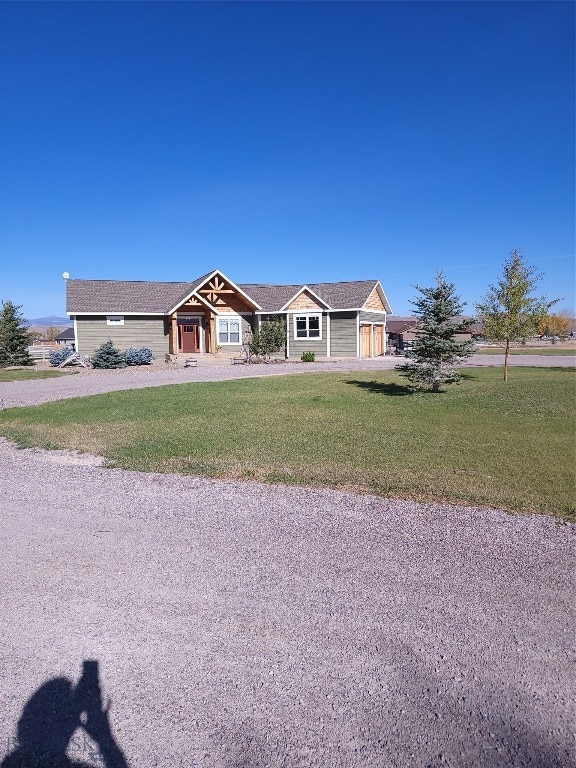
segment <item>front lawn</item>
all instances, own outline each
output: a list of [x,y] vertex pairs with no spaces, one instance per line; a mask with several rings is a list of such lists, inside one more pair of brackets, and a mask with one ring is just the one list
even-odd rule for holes
[[0,382],[8,382],[20,380],[39,379],[54,378],[71,374],[60,371],[46,370],[21,369],[13,370],[0,369]]
[[196,383],[126,391],[6,411],[0,414],[0,433],[24,445],[78,449],[104,456],[111,465],[130,469],[337,487],[423,500],[447,500],[569,516],[574,510],[573,446],[574,442],[574,369],[514,368],[509,383],[503,382],[500,368],[469,368],[464,383],[440,394],[410,394],[397,374],[391,371],[312,374],[212,383]]

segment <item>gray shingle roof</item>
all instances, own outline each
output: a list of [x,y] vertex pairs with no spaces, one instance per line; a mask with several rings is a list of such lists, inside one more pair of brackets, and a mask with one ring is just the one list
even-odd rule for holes
[[75,340],[75,335],[74,328],[70,327],[71,328],[67,328],[55,337],[55,341]]
[[112,280],[67,280],[67,312],[75,314],[88,313],[166,313],[186,298],[202,281],[204,277],[191,282],[116,281]]
[[[211,272],[191,282],[116,281],[112,280],[85,280],[71,279],[67,280],[67,312],[72,314],[93,313],[112,313],[116,314],[131,313],[167,313],[177,306],[212,273]],[[332,309],[358,308],[363,305],[378,282],[377,280],[326,283],[311,283],[307,286]],[[302,288],[303,284],[283,285],[249,284],[238,284],[239,288],[258,304],[266,312],[277,312]]]
[[418,323],[418,319],[413,316],[398,316],[388,315],[386,323],[387,331],[390,333],[403,333],[414,326]]
[[[370,280],[327,283],[306,283],[309,288],[332,309],[341,309],[360,308],[367,300],[378,281],[374,279]],[[273,312],[278,311],[302,288],[304,284],[285,285],[239,284],[239,287],[259,304],[263,311]]]

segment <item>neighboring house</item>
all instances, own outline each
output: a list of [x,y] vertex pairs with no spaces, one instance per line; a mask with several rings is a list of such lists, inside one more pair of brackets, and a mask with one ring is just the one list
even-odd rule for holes
[[391,309],[379,280],[295,285],[236,284],[220,271],[216,270],[192,282],[159,282],[67,279],[67,312],[73,320],[76,351],[88,355],[109,339],[121,350],[130,346],[149,347],[157,358],[168,354],[213,354],[219,351],[239,355],[246,330],[255,329],[267,318],[283,317],[287,330],[286,357],[298,360],[303,352],[312,351],[321,357],[370,357],[384,355],[386,347],[386,318]]
[[75,343],[75,334],[74,329],[75,328],[71,327],[66,329],[55,337],[55,341],[58,346],[69,346],[73,347]]
[[[397,316],[389,315],[387,318],[387,325],[388,341],[389,347],[401,351],[410,346],[410,344],[418,338],[417,328],[418,324],[418,318],[409,316]],[[461,342],[470,340],[481,331],[480,327],[476,323],[468,328],[468,332],[455,335],[455,339]],[[469,318],[462,316],[457,316],[453,318],[456,321],[461,321]]]
[[400,351],[405,348],[405,344],[412,341],[417,338],[414,330],[418,320],[414,317],[403,317],[390,315],[387,319],[387,323],[388,343],[390,347]]

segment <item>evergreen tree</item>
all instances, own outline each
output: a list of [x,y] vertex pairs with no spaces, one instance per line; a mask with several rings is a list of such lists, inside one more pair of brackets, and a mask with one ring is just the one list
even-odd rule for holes
[[123,354],[119,350],[115,348],[111,340],[109,340],[100,346],[95,352],[91,359],[92,364],[94,368],[109,369],[126,368],[126,362]]
[[465,333],[474,321],[457,318],[464,306],[456,294],[454,285],[447,282],[441,272],[437,274],[437,286],[429,288],[414,287],[423,295],[411,302],[416,308],[415,314],[419,320],[416,332],[418,337],[406,354],[408,361],[396,368],[415,386],[423,387],[438,393],[443,385],[457,383],[462,379],[457,367],[473,353],[473,345],[471,341],[460,342],[455,340],[455,334]]
[[504,264],[503,274],[496,287],[490,284],[487,295],[475,306],[483,329],[484,337],[488,340],[503,343],[505,348],[504,381],[508,381],[508,366],[510,343],[538,334],[538,327],[548,314],[549,310],[559,299],[549,301],[544,297],[537,298],[530,295],[542,278],[542,274],[537,274],[534,268],[526,263],[520,251],[515,248]]
[[33,361],[28,352],[28,346],[32,344],[33,336],[30,332],[27,322],[19,312],[21,307],[15,305],[10,301],[4,301],[0,313],[0,367],[12,366],[31,365]]

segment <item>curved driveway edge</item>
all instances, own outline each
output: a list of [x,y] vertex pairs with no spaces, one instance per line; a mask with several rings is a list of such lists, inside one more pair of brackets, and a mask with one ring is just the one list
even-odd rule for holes
[[[49,679],[63,676],[77,682],[85,658],[99,661],[104,700],[112,699],[111,718],[116,738],[131,767],[278,768],[470,768],[567,768],[573,765],[572,655],[573,629],[571,580],[574,563],[569,533],[575,529],[545,517],[514,516],[493,510],[413,503],[345,493],[102,469],[84,456],[15,448],[0,440],[0,495],[2,499],[0,603],[3,649],[0,695],[3,703],[0,743],[6,752],[14,745],[17,723],[28,700]],[[94,749],[79,730],[70,746],[70,758],[90,763]]]
[[[57,400],[115,391],[193,382],[209,382],[247,378],[317,372],[364,371],[391,370],[400,362],[401,358],[385,357],[371,360],[347,360],[311,363],[296,363],[244,366],[205,365],[198,368],[185,368],[174,370],[156,370],[128,369],[98,373],[67,375],[59,378],[9,382],[0,382],[0,398],[5,408],[34,405]],[[574,367],[574,358],[566,356],[525,355],[513,357],[510,364],[514,366],[565,367]],[[466,366],[503,366],[503,356],[474,355]]]

